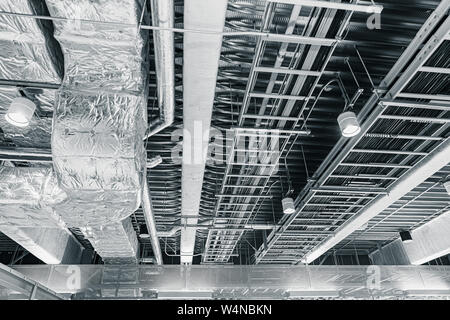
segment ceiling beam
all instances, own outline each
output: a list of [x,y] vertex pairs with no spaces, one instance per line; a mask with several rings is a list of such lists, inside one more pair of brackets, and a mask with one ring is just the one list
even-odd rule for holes
[[[200,29],[219,32],[216,34],[184,33],[183,96],[184,103],[183,110],[184,133],[183,142],[182,185],[182,215],[191,216],[198,216],[206,161],[206,154],[209,140],[202,137],[209,137],[213,104],[215,95],[216,83],[222,40],[222,32],[224,27],[227,4],[226,0],[205,1],[201,0],[186,0],[184,8],[184,28],[189,29]],[[181,237],[180,252],[182,264],[191,264],[193,258],[197,228],[193,227],[182,228]],[[198,218],[188,218],[186,224],[197,225]]]

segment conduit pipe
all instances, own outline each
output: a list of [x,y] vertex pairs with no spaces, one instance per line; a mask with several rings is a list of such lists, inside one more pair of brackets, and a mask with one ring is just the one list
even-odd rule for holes
[[161,250],[156,228],[156,225],[153,213],[153,210],[150,197],[147,179],[147,168],[144,171],[144,177],[145,177],[143,185],[142,207],[148,231],[150,236],[153,253],[155,257],[156,264],[161,265],[163,264]]
[[[172,31],[168,30],[154,30],[153,32],[155,63],[157,82],[157,88],[158,104],[160,112],[160,118],[149,126],[145,139],[157,133],[170,126],[174,120],[175,98],[175,86],[174,75],[175,71],[174,62],[174,35]],[[157,27],[168,28],[173,28],[174,22],[174,5],[173,0],[151,0],[152,24]]]
[[[160,118],[149,127],[145,136],[146,139],[168,127],[173,123],[174,119],[175,98],[174,65],[174,37],[173,32],[168,30],[162,31],[153,30],[153,34],[156,76],[157,76],[157,88],[158,104],[160,112]],[[162,265],[162,257],[161,250],[156,228],[148,185],[147,172],[146,168],[142,200],[142,206],[147,228],[151,238],[152,249],[155,256],[156,264]],[[174,22],[174,5],[173,0],[151,0],[152,23],[154,27],[173,28]],[[150,160],[150,168],[158,165],[162,161],[161,157]]]
[[[221,228],[226,229],[228,225],[213,226],[212,224],[213,220],[212,220],[201,223],[200,223],[194,226],[190,225],[185,227],[194,227],[197,229],[204,229],[209,230],[210,228],[214,229],[218,229]],[[275,226],[276,225],[270,224],[265,224],[261,223],[263,224],[248,224],[244,226],[245,231],[246,230],[272,230]],[[166,231],[158,231],[157,234],[160,237],[174,237],[178,231],[182,230],[183,226],[176,226]]]
[[377,197],[364,208],[359,214],[354,216],[343,224],[332,236],[313,250],[302,259],[302,263],[311,263],[336,245],[377,215],[404,196],[449,163],[450,145],[450,137],[447,137],[444,142],[423,159],[412,169],[407,172],[402,176],[391,186],[386,189],[387,193]]

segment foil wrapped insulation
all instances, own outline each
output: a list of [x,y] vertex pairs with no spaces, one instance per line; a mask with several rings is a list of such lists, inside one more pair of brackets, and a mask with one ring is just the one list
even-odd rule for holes
[[47,228],[43,229],[40,227],[19,227],[8,225],[10,226],[0,226],[0,231],[19,244],[29,252],[42,261],[47,264],[78,264],[81,259],[83,249],[77,240],[66,229],[58,228]]
[[44,89],[26,88],[22,89],[22,93],[36,104],[37,108],[36,114],[41,116],[34,116],[27,127],[19,127],[12,125],[4,119],[11,101],[15,98],[22,96],[18,88],[14,87],[0,86],[0,127],[2,131],[0,135],[0,143],[7,146],[39,148],[50,149],[52,125],[52,119],[54,100],[56,90],[50,89]]
[[69,199],[60,213],[66,223],[72,227],[97,226],[114,222],[118,222],[127,217],[138,208],[141,202],[141,188],[143,181],[143,174],[146,162],[143,138],[146,129],[145,122],[145,101],[142,96],[121,94],[98,94],[63,89],[58,92],[54,120],[52,136],[52,146],[53,162],[56,174],[61,187],[68,193]]
[[65,73],[64,86],[77,90],[124,92],[140,94],[146,90],[145,86],[148,67],[148,33],[141,31],[138,27],[142,13],[144,1],[130,0],[47,0],[47,5],[52,16],[63,17],[71,20],[55,21],[55,36],[61,45],[64,55],[64,67]]
[[53,228],[64,227],[64,223],[56,211],[57,206],[62,203],[67,199],[66,193],[59,187],[58,182],[52,171],[52,168],[35,168],[13,167],[0,167],[0,226]]
[[90,242],[106,264],[133,264],[137,263],[138,249],[139,247],[137,237],[132,225],[130,217],[120,222],[110,224],[97,227],[89,227],[80,229],[84,235]]
[[[62,57],[60,48],[53,36],[53,26],[51,22],[43,20],[17,16],[0,15],[0,79],[53,83],[60,83],[62,76]],[[1,0],[0,5],[1,11],[34,15],[45,15],[46,11],[45,2],[36,0]]]
[[137,238],[128,218],[140,205],[146,160],[144,138],[147,127],[147,100],[148,48],[147,39],[138,27],[142,15],[144,0],[45,0],[51,16],[67,18],[63,21],[55,21],[55,36],[63,49],[65,74],[62,85],[56,96],[55,109],[53,116],[52,153],[55,172],[60,185],[69,198],[59,206],[58,212],[69,226],[80,228],[106,263],[112,263],[118,259],[135,263],[137,254]]

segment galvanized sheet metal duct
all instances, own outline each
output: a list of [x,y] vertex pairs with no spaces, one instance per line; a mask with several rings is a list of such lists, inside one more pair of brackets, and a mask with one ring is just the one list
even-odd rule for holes
[[[124,0],[103,1],[47,0],[50,15],[72,19],[65,21],[57,21],[55,35],[62,46],[65,58],[65,78],[56,100],[52,138],[52,152],[55,170],[60,186],[68,193],[68,200],[60,207],[59,212],[65,222],[72,226],[80,228],[100,255],[113,263],[115,258],[137,262],[137,240],[134,231],[125,219],[140,206],[146,157],[143,139],[146,131],[147,109],[147,54],[146,39],[138,28],[144,1]],[[101,24],[84,20],[113,22]],[[113,248],[107,243],[114,243]]]

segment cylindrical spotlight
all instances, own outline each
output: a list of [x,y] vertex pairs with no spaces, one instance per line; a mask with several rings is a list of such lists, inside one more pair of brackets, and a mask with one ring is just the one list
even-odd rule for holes
[[337,119],[341,132],[344,137],[352,137],[357,135],[361,130],[359,123],[356,116],[354,112],[350,111],[347,111],[340,114]]
[[5,116],[6,121],[15,126],[24,127],[28,126],[33,116],[36,106],[31,100],[21,97],[13,99]]
[[401,240],[406,243],[410,242],[412,241],[412,237],[410,232],[408,231],[401,231],[400,234]]
[[282,200],[283,213],[285,214],[291,214],[295,212],[294,200],[292,198],[288,197],[287,197],[283,199]]

